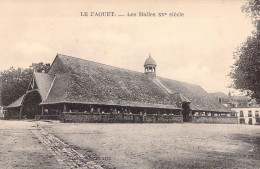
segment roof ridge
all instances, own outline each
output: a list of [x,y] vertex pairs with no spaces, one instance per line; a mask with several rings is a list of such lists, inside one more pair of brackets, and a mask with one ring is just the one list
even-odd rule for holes
[[42,100],[43,100],[43,98],[42,93],[41,93],[39,88],[40,88],[38,84],[39,83],[35,75],[38,74],[39,74],[39,72],[35,72],[34,70],[33,75],[33,79],[34,79],[37,86],[37,89],[40,95]]
[[68,72],[69,75],[67,84],[65,98],[64,96],[63,102],[66,102],[68,96],[68,92],[70,85],[71,79],[71,75],[70,77],[71,73],[72,72]]
[[46,96],[43,101],[45,101],[47,99],[52,88],[55,80],[56,79],[56,75],[55,75],[52,82],[50,87],[46,95]]
[[[63,65],[67,71],[66,73],[62,74],[62,75],[66,74],[70,75],[68,77],[69,82],[68,80],[66,89],[65,94],[65,95],[62,101],[59,102],[66,102],[68,96],[68,92],[71,79],[70,80],[71,76],[70,78],[71,72],[72,71],[68,70],[68,65],[65,64],[62,59],[60,59]],[[66,56],[64,57],[69,57],[77,59],[79,59],[81,58],[78,58],[71,56],[66,55],[57,53],[57,56],[55,57]],[[80,59],[82,60],[84,60],[84,59]]]
[[33,76],[36,84],[37,85],[37,89],[40,95],[42,100],[47,97],[45,96],[46,97],[43,96],[41,91],[42,89],[39,81],[37,80],[40,80],[36,77],[42,76],[46,76],[47,77],[48,76],[53,78],[53,76],[47,73],[35,72],[33,72]]
[[110,67],[124,70],[137,73],[143,74],[146,75],[142,72],[140,72],[135,70],[125,69],[127,68],[118,67],[102,63],[100,63],[98,62],[85,59],[75,57],[61,54],[56,54],[59,56],[71,57],[72,58],[81,60],[94,63],[97,64],[106,66]]

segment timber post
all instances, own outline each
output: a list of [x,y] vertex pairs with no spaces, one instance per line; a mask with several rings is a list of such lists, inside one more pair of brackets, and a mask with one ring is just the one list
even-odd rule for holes
[[67,112],[67,108],[65,102],[63,105],[63,112]]
[[44,113],[44,106],[42,106],[41,110],[41,114],[43,117]]
[[23,106],[21,106],[19,112],[19,119],[22,119],[22,114]]

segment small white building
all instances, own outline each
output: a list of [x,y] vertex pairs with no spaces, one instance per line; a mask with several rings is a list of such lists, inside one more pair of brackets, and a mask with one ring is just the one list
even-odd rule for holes
[[251,125],[260,124],[260,119],[259,115],[260,111],[260,107],[235,107],[230,109],[235,110],[233,111],[237,112],[238,122],[238,124],[247,124]]
[[260,105],[256,103],[256,101],[247,96],[231,96],[232,103],[230,105],[231,109],[237,112],[238,122],[238,124],[247,124],[251,125],[260,124],[259,116],[260,110]]
[[237,95],[231,96],[231,93],[228,94],[228,96],[221,92],[218,92],[214,93],[210,93],[210,95],[216,99],[219,103],[224,105],[230,108],[235,112],[236,112],[236,115],[235,115],[238,119],[238,124],[247,124],[251,125],[260,124],[260,119],[259,115],[260,111],[260,105],[258,104],[257,104],[256,100],[249,98],[251,97],[241,95]]

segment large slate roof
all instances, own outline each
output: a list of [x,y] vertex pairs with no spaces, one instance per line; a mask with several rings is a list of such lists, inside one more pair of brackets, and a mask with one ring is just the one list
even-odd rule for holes
[[[187,83],[160,77],[150,77],[143,73],[107,65],[86,60],[64,55],[58,54],[55,59],[48,75],[48,81],[46,86],[51,86],[47,93],[45,92],[46,97],[41,104],[70,103],[98,104],[109,105],[116,105],[138,107],[165,108],[166,109],[182,109],[175,104],[179,101],[173,94],[181,94],[182,99],[191,102],[191,109],[201,111],[231,112],[231,110],[220,104],[209,95],[204,89],[197,85]],[[38,85],[40,89],[41,84]],[[43,87],[46,89],[49,87]]]
[[57,71],[52,87],[46,100],[45,100],[40,104],[67,103],[78,103],[93,104],[116,105],[138,107],[151,107],[173,109],[180,109],[171,98],[169,93],[165,92],[157,85],[151,81],[148,76],[143,73],[133,71],[115,67],[81,59],[76,58],[63,55],[57,55],[52,67],[51,66],[50,74],[54,75]]

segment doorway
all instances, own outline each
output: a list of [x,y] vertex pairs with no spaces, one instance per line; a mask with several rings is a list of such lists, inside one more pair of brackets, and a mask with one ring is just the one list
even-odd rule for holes
[[24,108],[23,106],[22,116],[28,119],[32,119],[35,118],[35,115],[39,114],[40,110],[39,112],[39,104],[41,101],[41,97],[39,93],[37,92],[39,91],[34,91],[27,93],[24,99],[23,104]]
[[252,118],[249,118],[248,124],[251,125],[252,125]]
[[191,112],[190,105],[188,104],[191,104],[187,102],[183,102],[182,105],[183,110],[182,111],[183,118],[183,122],[191,122]]
[[241,124],[245,124],[245,119],[241,118],[240,120],[239,118],[239,123]]

